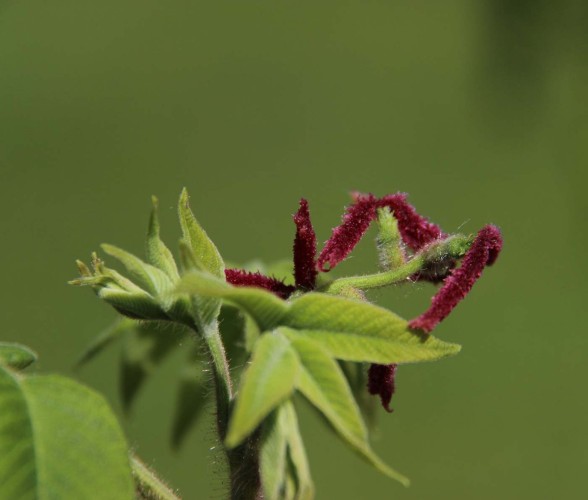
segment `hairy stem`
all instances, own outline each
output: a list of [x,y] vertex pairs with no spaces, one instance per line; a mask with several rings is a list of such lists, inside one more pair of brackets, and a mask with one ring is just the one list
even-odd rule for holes
[[137,498],[148,500],[179,500],[180,498],[150,469],[135,455],[131,453],[129,457],[133,476],[135,481]]
[[[259,467],[259,451],[258,438],[255,433],[236,449],[226,449],[230,478],[230,500],[263,500]],[[229,365],[224,347],[218,328],[218,323],[215,323],[204,330],[204,337],[213,365],[216,390],[217,416],[217,426],[220,440],[223,444],[227,432],[230,409],[233,393]]]
[[406,280],[412,275],[421,270],[426,261],[424,255],[417,255],[409,261],[396,269],[385,272],[361,276],[355,276],[336,279],[328,285],[324,291],[328,293],[339,294],[343,290],[350,287],[361,290],[366,290],[386,286]]

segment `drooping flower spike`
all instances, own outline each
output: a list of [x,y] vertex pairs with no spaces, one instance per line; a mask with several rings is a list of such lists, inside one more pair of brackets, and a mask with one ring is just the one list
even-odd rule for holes
[[406,200],[407,195],[403,193],[388,195],[378,199],[374,195],[354,193],[354,203],[346,209],[342,224],[334,229],[330,238],[326,243],[318,258],[318,269],[324,272],[330,270],[347,257],[368,229],[370,224],[377,216],[377,209],[385,207],[390,208],[398,222],[398,227],[404,243],[413,251],[418,251],[435,240],[445,237],[445,235],[439,227],[417,213],[415,209]]
[[390,413],[394,411],[390,406],[391,400],[395,390],[395,377],[398,364],[381,365],[379,364],[371,364],[368,373],[368,392],[373,395],[379,395],[383,408]]
[[450,275],[446,278],[442,287],[432,299],[432,303],[427,311],[409,323],[409,327],[429,333],[442,321],[469,292],[481,275],[484,268],[494,263],[502,247],[503,242],[501,234],[497,227],[492,225],[487,225],[479,231],[476,238],[464,257],[460,267],[452,271]]

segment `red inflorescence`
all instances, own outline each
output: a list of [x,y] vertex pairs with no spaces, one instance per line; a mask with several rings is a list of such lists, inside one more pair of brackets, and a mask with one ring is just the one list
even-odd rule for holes
[[372,364],[369,369],[368,376],[368,392],[373,395],[379,395],[382,405],[386,411],[391,413],[393,410],[390,406],[391,399],[395,391],[395,376],[397,368],[397,364],[382,365],[378,364]]
[[295,286],[287,285],[278,279],[265,276],[258,272],[253,273],[238,269],[226,269],[225,274],[227,282],[236,286],[247,286],[261,288],[271,292],[283,299],[287,299],[295,290]]
[[293,217],[296,227],[296,234],[293,247],[294,263],[294,275],[296,286],[303,289],[311,290],[315,287],[316,279],[318,273],[315,262],[316,256],[316,237],[314,229],[311,222],[307,200],[301,198],[299,211]]
[[453,309],[469,292],[481,275],[484,268],[494,263],[502,247],[503,240],[499,229],[492,225],[487,225],[479,231],[476,238],[464,257],[461,266],[453,271],[445,280],[443,286],[432,299],[432,303],[427,311],[409,323],[410,328],[419,329],[427,333],[431,332]]
[[376,207],[377,199],[371,194],[366,195],[358,194],[355,197],[355,202],[347,208],[343,218],[342,224],[335,228],[320,254],[317,262],[319,270],[324,271],[330,270],[347,257],[367,230],[370,224],[376,218]]
[[446,236],[438,226],[417,213],[413,206],[407,202],[405,193],[398,193],[391,195],[387,195],[377,201],[379,207],[389,207],[393,212],[395,217],[398,222],[398,226],[403,242],[415,252],[421,250],[423,247],[436,240]]

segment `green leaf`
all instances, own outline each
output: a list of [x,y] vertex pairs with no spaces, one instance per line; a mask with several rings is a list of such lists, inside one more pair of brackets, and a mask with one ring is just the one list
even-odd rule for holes
[[0,342],[0,364],[17,370],[21,370],[29,366],[37,360],[37,354],[29,348],[23,345],[16,343],[4,342]]
[[188,433],[206,406],[209,394],[209,388],[206,382],[208,378],[205,374],[205,366],[201,358],[199,349],[196,345],[190,352],[185,366],[182,371],[179,384],[175,415],[173,419],[171,442],[174,449],[179,449]]
[[171,252],[163,242],[160,237],[160,228],[158,216],[158,201],[156,197],[152,195],[152,201],[153,207],[150,218],[146,244],[146,257],[148,262],[162,271],[174,282],[179,280],[179,273],[175,261]]
[[224,279],[224,270],[225,268],[223,260],[215,245],[202,228],[194,216],[190,208],[188,191],[184,188],[180,196],[179,205],[179,214],[180,222],[184,238],[192,250],[195,257],[199,269],[208,272],[217,277]]
[[105,400],[95,392],[69,379],[55,375],[23,377],[0,366],[0,498],[7,499],[64,498],[89,499],[130,500],[134,498],[134,488],[128,459],[126,442],[119,426]]
[[281,493],[284,484],[287,468],[287,444],[286,435],[281,416],[281,407],[278,407],[264,422],[261,438],[260,453],[260,471],[265,500],[277,500],[284,497]]
[[321,347],[318,343],[306,338],[298,338],[292,341],[292,345],[298,354],[301,366],[300,375],[297,387],[304,396],[322,412],[342,438],[358,453],[381,472],[407,486],[410,481],[401,474],[388,466],[372,451],[369,445],[366,429],[359,410],[344,376],[339,366]]
[[144,323],[134,322],[128,329],[125,336],[121,358],[120,392],[124,410],[129,411],[138,393],[148,378],[171,352],[180,345],[183,340],[189,336],[188,329],[175,324],[151,322]]
[[109,304],[121,314],[130,318],[145,320],[169,320],[170,318],[153,297],[146,292],[142,291],[134,293],[108,288],[101,288],[98,292],[98,296],[107,303]]
[[135,320],[128,318],[120,318],[97,335],[82,353],[76,363],[76,367],[81,367],[91,360],[98,354],[115,341],[121,338],[127,331],[134,326]]
[[271,293],[262,289],[251,287],[234,287],[224,281],[214,277],[207,273],[192,271],[182,278],[177,289],[179,293],[223,298],[237,305],[253,317],[260,327],[262,331],[269,330],[278,325],[288,310],[288,304]]
[[140,281],[148,292],[153,295],[159,297],[164,295],[172,289],[173,285],[171,279],[161,270],[151,265],[144,262],[134,255],[124,250],[109,244],[102,244],[101,247],[104,252],[120,261],[130,273]]
[[410,330],[406,321],[389,311],[369,303],[320,293],[309,293],[292,301],[291,306],[282,320],[283,324],[296,331],[288,330],[290,336],[311,338],[318,343],[337,359],[384,364],[395,363],[407,363],[436,360],[459,352],[461,346],[441,341],[435,337],[417,334]]
[[243,374],[233,413],[230,418],[229,427],[225,443],[227,447],[232,448],[240,444],[280,402],[287,398],[293,391],[297,380],[299,369],[299,364],[296,354],[285,337],[277,332],[271,332],[261,336],[254,347],[251,364]]
[[[280,416],[282,423],[282,428],[285,430],[288,447],[289,475],[295,480],[297,493],[296,497],[300,500],[310,500],[314,498],[314,485],[310,474],[310,470],[305,449],[301,437],[296,414],[293,404],[289,401],[285,401],[280,407]],[[286,478],[286,491],[288,491],[288,478]]]

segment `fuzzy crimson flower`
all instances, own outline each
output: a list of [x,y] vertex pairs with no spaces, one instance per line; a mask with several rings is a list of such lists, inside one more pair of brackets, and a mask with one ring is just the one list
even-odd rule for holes
[[297,229],[293,247],[294,263],[294,273],[295,283],[297,287],[310,290],[315,287],[316,279],[318,273],[316,265],[316,235],[310,219],[310,215],[307,200],[301,198],[299,211],[293,217]]
[[236,286],[248,286],[261,288],[270,291],[282,299],[286,299],[297,289],[308,291],[314,289],[318,272],[316,264],[316,235],[311,221],[307,200],[301,198],[299,209],[293,217],[296,228],[296,233],[293,246],[294,272],[295,286],[287,285],[278,279],[266,276],[258,272],[253,273],[237,269],[226,269],[225,274],[227,282]]
[[253,273],[238,269],[226,269],[225,272],[226,281],[231,284],[237,286],[247,286],[261,288],[265,289],[284,299],[288,298],[295,289],[295,286],[287,285],[278,279],[265,276],[258,272]]
[[419,329],[427,333],[431,332],[439,322],[443,320],[469,292],[481,275],[484,268],[494,263],[502,247],[503,242],[501,234],[498,228],[492,225],[487,225],[479,231],[476,238],[464,257],[460,267],[452,271],[437,294],[433,297],[431,305],[427,311],[409,323],[410,328]]
[[405,193],[399,193],[388,195],[378,199],[372,194],[353,193],[354,203],[347,208],[341,225],[333,229],[332,235],[325,245],[318,258],[318,268],[322,271],[330,270],[347,257],[360,240],[377,216],[377,209],[386,207],[393,211],[394,215],[398,222],[398,226],[403,242],[413,251],[418,251],[435,240],[445,237],[445,235],[439,227],[417,213],[413,206],[409,204]]
[[378,395],[385,410],[392,414],[393,410],[390,406],[390,404],[392,397],[395,392],[395,377],[398,364],[381,365],[379,364],[371,364],[368,373],[368,392],[373,395]]

